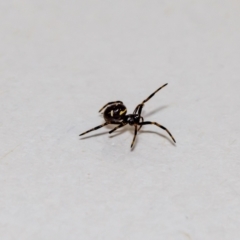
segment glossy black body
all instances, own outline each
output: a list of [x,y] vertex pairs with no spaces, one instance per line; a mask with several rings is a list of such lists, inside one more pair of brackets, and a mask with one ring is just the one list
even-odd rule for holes
[[128,114],[130,115],[126,115],[123,120],[123,122],[128,124],[132,126],[132,125],[136,125],[139,124],[140,120],[140,115],[136,114]]
[[109,124],[117,124],[118,126],[112,129],[109,133],[111,133],[120,128],[123,127],[128,124],[132,126],[134,126],[135,130],[134,137],[132,142],[131,147],[133,147],[137,133],[141,128],[144,125],[152,124],[157,126],[161,128],[167,132],[170,136],[174,142],[176,142],[172,135],[168,130],[168,129],[161,125],[155,122],[147,121],[145,122],[143,117],[141,115],[144,104],[150,99],[161,89],[167,85],[168,84],[165,84],[159,88],[154,92],[146,99],[136,107],[132,114],[125,114],[127,113],[127,109],[125,105],[124,105],[122,101],[118,101],[110,102],[106,104],[101,108],[99,112],[103,111],[104,109],[103,116],[106,122],[102,124],[85,132],[79,135],[81,136],[85,134],[98,129]]
[[122,124],[122,123],[131,125],[138,124],[140,120],[140,116],[137,114],[130,114],[126,115],[127,111],[127,109],[123,104],[119,103],[117,104],[113,104],[106,108],[103,114],[105,121],[109,123],[110,124]]
[[115,103],[117,104],[113,104],[107,107],[104,112],[103,115],[106,122],[120,124],[123,120],[127,112],[127,108],[121,103]]

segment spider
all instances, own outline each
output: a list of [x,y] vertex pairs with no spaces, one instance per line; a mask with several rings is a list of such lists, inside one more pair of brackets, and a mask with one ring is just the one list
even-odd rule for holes
[[149,100],[160,90],[168,84],[165,84],[159,88],[154,92],[146,99],[141,103],[137,105],[135,109],[132,114],[130,114],[126,115],[127,111],[127,109],[123,103],[122,101],[116,101],[110,102],[103,106],[99,111],[100,112],[101,112],[105,109],[103,113],[104,118],[106,122],[79,135],[80,136],[103,127],[109,124],[117,124],[118,126],[112,129],[109,133],[110,134],[117,130],[118,129],[123,127],[128,124],[135,127],[135,131],[133,140],[131,145],[131,149],[133,147],[136,137],[137,133],[141,128],[144,125],[152,124],[157,126],[161,128],[167,132],[175,143],[176,143],[175,139],[169,131],[168,129],[156,122],[146,121],[144,121],[144,119],[141,115],[144,104]]

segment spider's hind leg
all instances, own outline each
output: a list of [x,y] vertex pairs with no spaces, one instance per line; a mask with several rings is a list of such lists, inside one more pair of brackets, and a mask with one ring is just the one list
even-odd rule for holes
[[126,125],[127,124],[122,123],[116,127],[110,131],[109,130],[109,134],[113,133],[113,132],[122,127]]
[[103,127],[104,126],[108,125],[110,123],[106,122],[104,124],[100,125],[85,132],[79,135],[80,136],[84,135],[92,131],[94,131],[98,129]]

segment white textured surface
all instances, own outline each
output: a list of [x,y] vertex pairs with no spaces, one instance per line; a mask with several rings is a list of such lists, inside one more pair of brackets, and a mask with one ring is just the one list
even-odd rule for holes
[[[62,1],[0,0],[0,7],[0,175],[0,240],[21,240],[56,239],[60,240],[91,239],[196,240],[240,240],[240,155],[239,146],[240,124],[240,3],[236,0],[215,1],[211,0],[136,1]],[[129,113],[139,103],[157,88],[167,82],[167,86],[145,105],[143,115],[146,120],[158,121],[169,129],[177,140],[177,146],[173,145],[166,133],[153,126],[145,126],[139,134],[134,151],[129,151],[134,131],[130,128],[119,131],[114,138],[108,136],[109,126],[80,141],[78,134],[102,123],[102,119],[98,112],[99,108],[108,101],[121,100],[127,105]]]

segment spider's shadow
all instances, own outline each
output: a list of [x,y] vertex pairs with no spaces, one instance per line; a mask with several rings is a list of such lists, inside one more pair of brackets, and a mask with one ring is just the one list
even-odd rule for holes
[[[165,106],[161,106],[151,111],[146,113],[146,114],[144,114],[144,118],[147,117],[148,117],[164,109],[168,107],[167,105],[163,105]],[[145,113],[145,109],[143,109],[142,113],[144,113]]]

